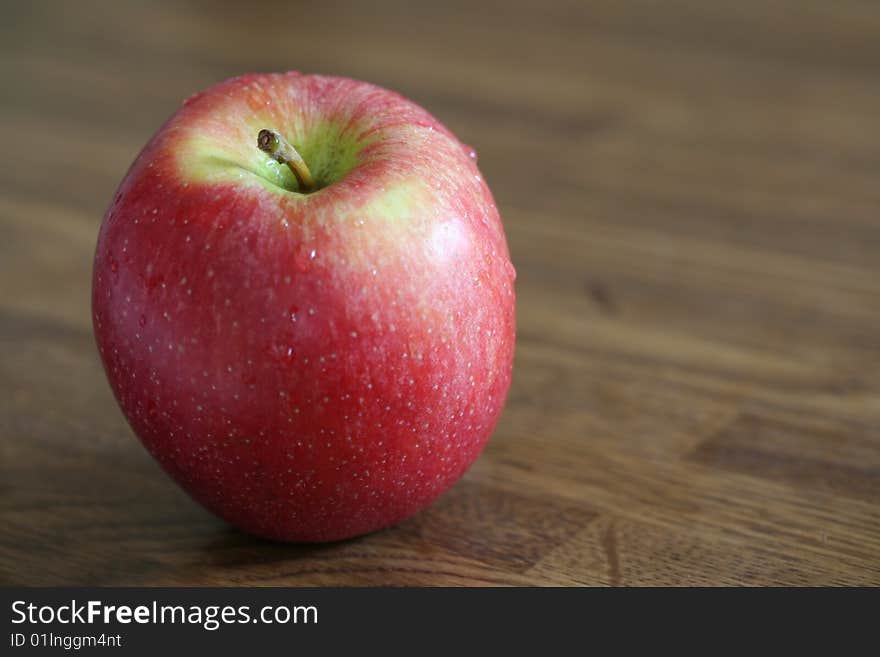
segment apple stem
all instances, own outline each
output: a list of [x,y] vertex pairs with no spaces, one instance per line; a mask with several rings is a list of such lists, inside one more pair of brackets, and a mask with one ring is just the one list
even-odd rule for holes
[[268,154],[277,162],[288,166],[296,178],[301,192],[309,192],[314,190],[315,186],[314,180],[308,167],[303,159],[296,149],[277,132],[263,128],[258,134],[257,143],[259,149]]

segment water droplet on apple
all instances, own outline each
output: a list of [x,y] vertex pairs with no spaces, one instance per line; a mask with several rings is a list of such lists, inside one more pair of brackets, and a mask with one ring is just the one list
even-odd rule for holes
[[145,327],[146,323],[146,316],[142,314],[139,319],[139,324],[141,328]]
[[288,316],[291,322],[297,322],[297,317],[298,307],[294,304],[289,307],[288,312]]
[[308,249],[302,245],[300,245],[295,249],[294,258],[294,263],[298,271],[304,272],[308,269],[310,261],[314,256],[310,255],[315,251]]
[[184,99],[182,104],[185,106],[188,105],[198,98],[202,95],[201,91],[200,93],[193,94]]

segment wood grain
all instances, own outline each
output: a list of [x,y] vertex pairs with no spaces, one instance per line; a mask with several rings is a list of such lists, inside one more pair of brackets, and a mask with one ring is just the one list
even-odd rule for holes
[[[5,147],[0,163],[0,583],[146,585],[690,585],[880,584],[880,6],[855,0],[706,3],[695,0],[507,3],[285,2],[4,3],[0,23],[0,141]],[[388,531],[325,547],[261,542],[222,525],[173,486],[132,436],[110,394],[93,344],[89,314],[91,259],[100,218],[128,164],[159,124],[190,94],[232,74],[293,68],[353,76],[394,88],[424,105],[476,150],[501,210],[518,274],[518,341],[514,382],[505,414],[485,453],[460,484],[423,513]]]

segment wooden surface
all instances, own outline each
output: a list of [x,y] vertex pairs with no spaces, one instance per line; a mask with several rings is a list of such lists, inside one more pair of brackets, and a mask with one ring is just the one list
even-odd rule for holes
[[[432,2],[350,2],[208,3],[175,1],[164,3],[2,3],[0,22],[0,500],[0,583],[50,584],[343,585],[410,584],[880,584],[880,85],[880,4],[865,1],[619,2]],[[89,309],[91,261],[100,218],[128,164],[159,124],[192,92],[237,73],[292,68],[349,75],[392,87],[424,105],[479,152],[482,169],[497,198],[518,272],[518,346],[513,388],[501,424],[479,462],[453,490],[429,509],[394,529],[340,544],[311,548],[262,542],[228,528],[198,507],[170,482],[133,437],[111,396],[93,345]]]

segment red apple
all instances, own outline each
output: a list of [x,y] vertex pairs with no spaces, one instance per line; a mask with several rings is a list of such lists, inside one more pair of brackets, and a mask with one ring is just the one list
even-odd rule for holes
[[393,524],[423,508],[456,481],[480,453],[496,424],[510,384],[514,343],[514,275],[499,214],[472,152],[425,110],[391,91],[350,79],[289,73],[244,76],[221,83],[187,100],[149,142],[129,170],[103,220],[94,263],[93,320],[98,347],[114,394],[136,434],[169,474],[200,503],[230,523],[256,535],[287,541],[326,541],[355,536]]

